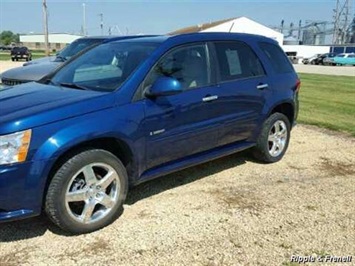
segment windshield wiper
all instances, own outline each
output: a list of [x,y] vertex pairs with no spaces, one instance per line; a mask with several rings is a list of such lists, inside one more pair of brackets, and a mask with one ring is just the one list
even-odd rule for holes
[[64,62],[66,61],[66,58],[60,55],[58,55],[57,54],[56,59],[62,60],[60,61]]
[[59,86],[71,88],[75,89],[84,90],[89,90],[89,89],[83,86],[77,85],[79,84],[71,83],[59,83]]

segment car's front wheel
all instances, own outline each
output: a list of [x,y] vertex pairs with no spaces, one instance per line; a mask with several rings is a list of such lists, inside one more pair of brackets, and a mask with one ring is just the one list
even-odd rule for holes
[[99,229],[113,222],[122,212],[122,207],[127,194],[128,184],[127,173],[123,165],[118,158],[108,151],[96,149],[85,150],[69,158],[61,165],[54,175],[51,181],[46,195],[45,208],[47,214],[52,221],[64,230],[74,234],[88,233]]
[[263,127],[257,141],[257,143],[253,150],[253,155],[259,160],[268,163],[272,163],[281,160],[287,150],[290,138],[290,128],[291,128],[289,120],[284,114],[280,113],[274,113],[264,122]]

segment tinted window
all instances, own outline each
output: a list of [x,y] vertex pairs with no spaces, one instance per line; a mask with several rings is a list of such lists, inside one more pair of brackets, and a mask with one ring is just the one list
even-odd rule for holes
[[221,81],[235,80],[236,79],[247,78],[264,75],[264,71],[260,61],[255,54],[248,45],[241,42],[232,42],[216,42],[215,47],[219,65],[219,72]]
[[14,47],[13,49],[12,47],[12,52],[16,52],[20,51],[20,47]]
[[286,56],[285,54],[279,46],[269,43],[260,43],[260,47],[267,57],[273,68],[276,73],[283,73],[292,72],[294,71],[292,66],[289,60]]
[[194,45],[178,48],[166,54],[155,66],[148,75],[143,85],[144,90],[148,88],[160,77],[171,77],[177,79],[182,85],[184,90],[199,87],[203,87],[209,84],[210,82],[207,52],[206,47],[203,43],[198,45]]
[[107,91],[111,91],[117,89],[132,73],[150,54],[157,46],[157,43],[143,43],[121,42],[100,45],[88,51],[75,60],[66,65],[56,73],[52,79],[52,83],[59,85],[62,83],[73,83],[89,89]]
[[60,56],[66,59],[70,59],[73,56],[85,49],[95,44],[102,42],[104,40],[98,39],[79,39],[73,42],[68,46],[60,52]]

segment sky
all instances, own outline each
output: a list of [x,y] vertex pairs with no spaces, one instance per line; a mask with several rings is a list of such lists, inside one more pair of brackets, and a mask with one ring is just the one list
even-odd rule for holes
[[[86,22],[88,35],[100,35],[100,13],[103,13],[104,25],[104,35],[108,35],[108,28],[112,27],[112,33],[116,35],[121,34],[164,34],[180,28],[223,19],[244,16],[248,17],[267,26],[280,26],[281,20],[285,20],[285,26],[289,26],[292,21],[297,26],[300,19],[304,22],[308,20],[332,21],[336,0],[306,0],[280,1],[272,0],[256,1],[252,0],[216,1],[137,1],[133,0],[129,1],[99,1],[89,0],[83,1],[71,0],[46,0],[49,12],[49,33],[67,33],[80,34],[83,23],[83,3],[85,3],[86,15]],[[23,1],[11,0],[0,0],[0,31],[7,30],[22,34],[43,32],[42,0]]]

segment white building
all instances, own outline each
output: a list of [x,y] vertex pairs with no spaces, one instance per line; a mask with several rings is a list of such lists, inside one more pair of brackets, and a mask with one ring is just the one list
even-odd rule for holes
[[[51,33],[53,34],[49,34],[49,46],[51,50],[59,50],[63,49],[66,45],[72,42],[77,39],[82,37],[83,36],[63,33]],[[26,46],[31,49],[36,49],[41,50],[45,49],[45,41],[44,34],[30,34],[26,35],[20,35],[20,41],[24,47],[25,46]]]
[[185,28],[175,31],[169,34],[178,34],[196,32],[224,32],[241,33],[245,33],[261,35],[275,40],[281,45],[283,44],[284,35],[281,33],[245,17],[238,17],[236,18],[228,19],[219,21],[202,24]]
[[296,53],[297,58],[303,59],[301,58],[308,58],[313,56],[317,54],[322,54],[331,52],[330,51],[330,46],[324,46],[306,45],[283,45],[282,47],[285,52],[288,53]]

